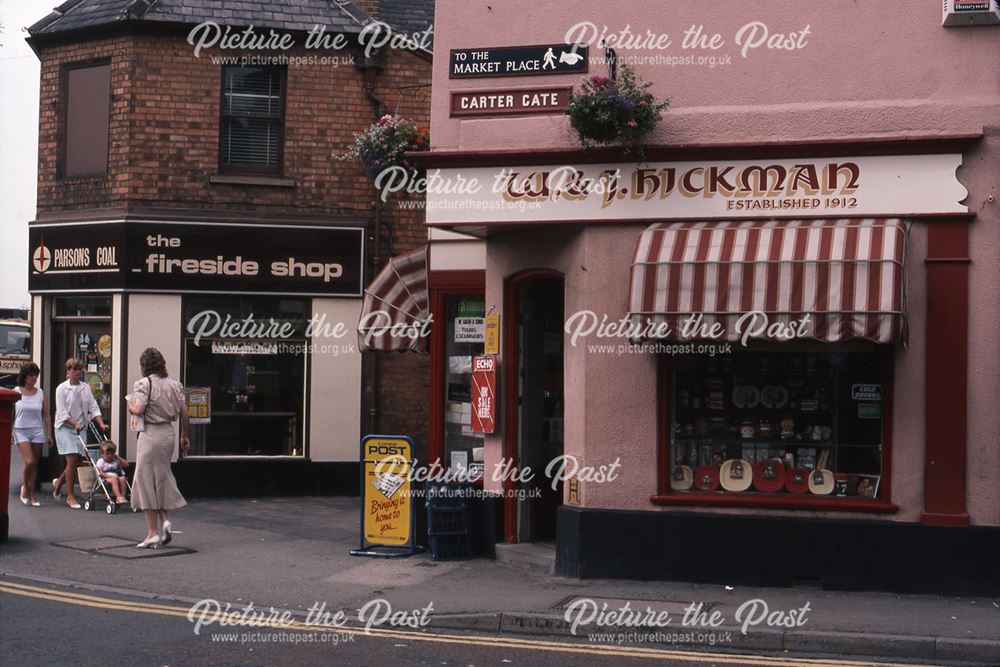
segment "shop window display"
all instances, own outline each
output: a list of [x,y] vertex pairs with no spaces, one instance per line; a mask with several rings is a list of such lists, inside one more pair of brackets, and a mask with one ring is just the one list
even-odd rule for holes
[[223,320],[240,321],[252,315],[255,322],[266,323],[270,320],[293,325],[291,337],[277,339],[255,338],[202,338],[196,342],[194,336],[186,330],[184,346],[185,386],[207,388],[211,405],[210,423],[193,427],[190,455],[303,456],[304,403],[307,357],[305,332],[310,314],[310,302],[303,299],[234,298],[226,299],[197,297],[185,300],[185,322],[189,323],[201,313],[217,313]]
[[676,492],[704,493],[805,495],[880,499],[883,476],[883,402],[882,352],[877,346],[862,341],[850,344],[796,347],[758,346],[745,352],[716,357],[679,357],[674,360],[671,420],[671,489]]
[[472,432],[471,420],[472,412],[471,382],[472,378],[472,357],[483,354],[484,298],[472,296],[448,296],[445,301],[446,315],[445,364],[445,409],[444,442],[442,465],[456,472],[464,467],[473,474],[482,471],[484,434]]

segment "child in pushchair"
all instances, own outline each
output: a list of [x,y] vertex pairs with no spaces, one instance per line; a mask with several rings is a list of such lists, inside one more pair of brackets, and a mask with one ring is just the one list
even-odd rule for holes
[[[106,512],[113,515],[120,504],[128,502],[131,497],[131,487],[124,472],[129,466],[128,461],[117,455],[117,448],[114,442],[108,440],[100,429],[96,428],[92,422],[87,429],[93,438],[97,440],[96,444],[87,444],[84,432],[79,433],[81,446],[84,451],[84,457],[93,469],[95,478],[94,483],[83,504],[85,510],[95,509],[97,499],[102,493],[107,503]],[[132,507],[132,512],[138,512],[137,508]]]
[[100,458],[95,462],[98,476],[110,486],[117,503],[122,504],[126,502],[127,486],[124,471],[129,465],[128,461],[117,455],[117,448],[114,442],[108,440],[100,444]]

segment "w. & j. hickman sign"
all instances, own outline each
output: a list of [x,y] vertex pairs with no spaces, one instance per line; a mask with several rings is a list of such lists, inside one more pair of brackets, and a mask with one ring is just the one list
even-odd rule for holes
[[[449,168],[427,173],[427,224],[447,225],[467,222],[584,221],[671,219],[725,219],[759,217],[799,217],[803,215],[848,216],[967,213],[961,202],[968,194],[955,175],[963,157],[958,154],[752,160],[532,166],[497,168]],[[470,211],[483,211],[484,218],[470,218]]]

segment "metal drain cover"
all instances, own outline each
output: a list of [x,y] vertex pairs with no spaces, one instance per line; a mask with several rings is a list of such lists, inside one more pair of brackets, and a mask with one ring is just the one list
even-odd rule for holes
[[137,549],[135,540],[112,536],[103,536],[63,542],[53,543],[51,545],[101,556],[125,559],[140,559],[172,556],[184,554],[197,553],[191,549],[173,546],[161,547],[154,549]]

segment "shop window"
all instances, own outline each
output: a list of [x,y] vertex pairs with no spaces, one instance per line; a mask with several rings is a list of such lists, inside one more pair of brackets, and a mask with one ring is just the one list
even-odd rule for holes
[[759,347],[744,352],[721,356],[683,356],[674,358],[671,397],[671,458],[670,485],[673,491],[697,494],[779,494],[786,497],[824,496],[828,498],[883,499],[885,486],[883,423],[886,400],[881,347],[861,341],[848,344],[800,347]]
[[110,318],[112,314],[112,297],[54,297],[53,302],[53,316],[60,318]]
[[472,358],[484,352],[483,335],[484,299],[480,296],[446,296],[445,301],[445,364],[444,400],[445,410],[444,441],[442,465],[456,472],[461,468],[481,472],[483,460],[484,434],[472,432],[471,420],[472,412],[472,397],[471,388]]
[[111,68],[109,62],[96,65],[67,67],[64,72],[64,107],[65,111],[61,161],[60,177],[70,178],[107,175],[108,165]]
[[225,67],[223,73],[222,109],[220,135],[220,171],[224,173],[280,174],[283,150],[284,118],[284,93],[285,69],[278,68]]
[[[305,333],[310,315],[310,301],[303,299],[189,297],[184,302],[184,385],[189,388],[208,389],[210,408],[209,423],[192,425],[191,455],[284,456],[304,456],[303,443],[307,345]],[[231,327],[235,336],[195,338],[205,317],[231,323],[248,322],[252,325]],[[279,326],[288,323],[288,337],[269,337],[266,329],[254,331],[254,325],[269,325],[272,319]]]

